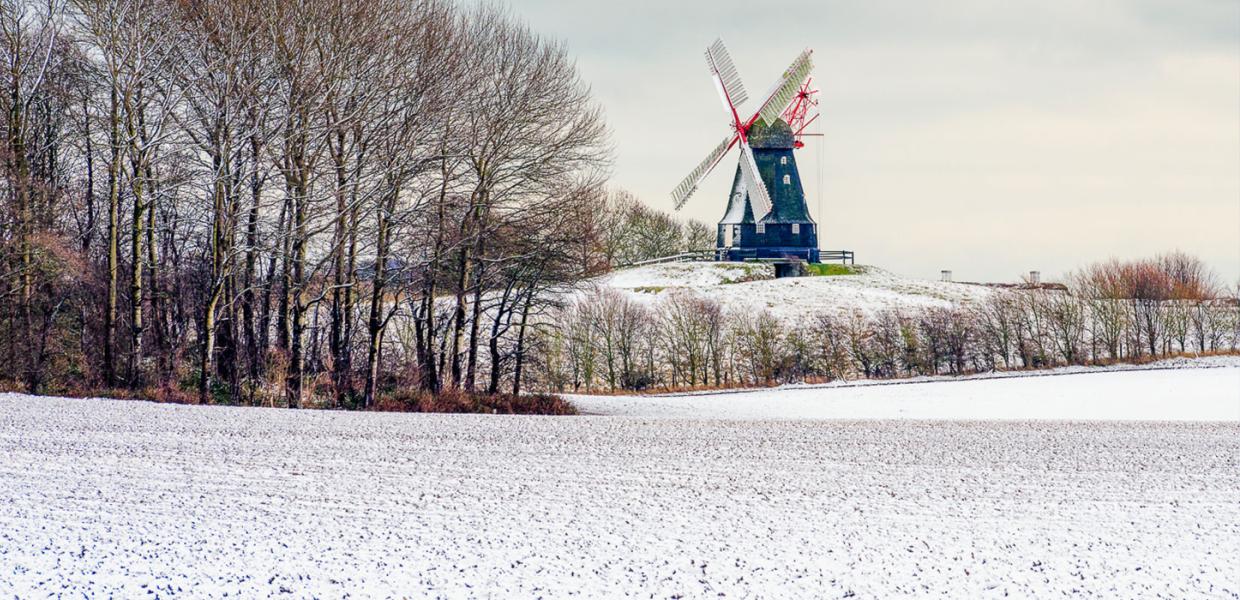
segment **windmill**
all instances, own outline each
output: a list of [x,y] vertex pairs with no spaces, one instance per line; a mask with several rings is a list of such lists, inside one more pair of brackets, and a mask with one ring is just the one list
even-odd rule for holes
[[790,65],[762,98],[751,114],[745,108],[748,97],[737,70],[721,40],[717,40],[706,49],[706,62],[729,119],[731,131],[672,192],[674,207],[679,210],[707,176],[734,147],[739,147],[739,163],[725,215],[718,225],[716,259],[725,260],[799,258],[815,263],[819,258],[816,225],[810,217],[792,149],[801,147],[805,128],[817,118],[815,90],[811,89],[812,50],[805,49]]

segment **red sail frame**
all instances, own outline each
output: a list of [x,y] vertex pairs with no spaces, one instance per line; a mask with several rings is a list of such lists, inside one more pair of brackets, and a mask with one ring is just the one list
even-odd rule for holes
[[[794,135],[794,146],[799,149],[805,146],[801,138],[805,135],[805,129],[821,115],[816,109],[819,101],[814,96],[820,91],[812,88],[812,78],[807,78],[802,84],[793,102],[785,111],[782,116],[783,120],[789,125]],[[811,109],[814,113],[810,115]]]

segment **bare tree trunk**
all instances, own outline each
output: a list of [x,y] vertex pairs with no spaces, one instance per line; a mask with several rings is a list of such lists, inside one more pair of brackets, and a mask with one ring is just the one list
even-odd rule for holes
[[157,384],[163,384],[171,370],[172,357],[167,355],[167,335],[162,310],[162,294],[159,277],[160,267],[158,260],[159,254],[156,242],[156,199],[158,195],[155,187],[155,178],[152,177],[150,191],[151,202],[149,200],[146,215],[146,233],[147,267],[149,272],[150,288],[151,320],[157,356]]
[[499,343],[501,337],[507,328],[504,324],[505,320],[511,318],[510,314],[514,307],[508,307],[508,301],[513,286],[509,285],[505,290],[496,307],[488,342],[488,347],[490,362],[490,367],[487,394],[497,394],[501,376],[501,367],[502,357],[500,352]]
[[356,270],[359,218],[356,193],[349,211],[349,222],[345,258],[346,286],[343,291],[342,310],[344,317],[342,332],[342,341],[339,372],[341,373],[341,382],[338,389],[343,389],[346,397],[354,397],[353,356],[354,323],[357,310]]
[[291,187],[286,187],[285,210],[287,214],[287,224],[281,232],[281,293],[278,304],[277,321],[277,347],[281,350],[287,352],[291,346],[291,318],[292,310],[290,302],[290,296],[293,286],[293,239],[293,192]]
[[478,352],[482,302],[483,298],[482,264],[478,264],[474,269],[473,296],[470,321],[466,376],[464,388],[468,391],[474,391],[476,383],[476,369],[478,361]]
[[[202,334],[199,381],[199,400],[204,404],[209,401],[211,380],[215,371],[215,356],[218,338],[218,310],[226,288],[226,264],[229,252],[227,245],[227,205],[229,201],[229,168],[226,145],[220,136],[227,134],[216,131],[212,156],[212,171],[214,179],[211,189],[212,197],[210,248],[210,272],[205,303],[201,320]],[[231,339],[224,342],[231,345]]]
[[521,391],[522,379],[525,356],[525,340],[529,314],[533,300],[534,294],[533,288],[527,294],[525,301],[522,308],[521,319],[519,325],[515,353],[515,362],[513,374],[513,383],[512,392],[514,396],[520,395]]
[[437,393],[441,388],[443,370],[440,361],[435,350],[435,305],[436,283],[439,275],[444,246],[445,210],[449,174],[446,162],[441,162],[440,188],[437,200],[434,243],[425,281],[425,289],[423,294],[424,312],[426,323],[425,348],[422,365],[425,370],[421,384],[424,389]]
[[302,404],[305,363],[304,335],[306,328],[306,316],[307,306],[304,299],[306,280],[306,255],[307,217],[305,205],[307,194],[305,172],[299,164],[298,171],[301,178],[295,187],[290,225],[292,266],[290,276],[292,284],[289,291],[290,321],[289,343],[290,349],[286,396],[289,408],[299,408]]
[[332,361],[331,377],[334,389],[333,401],[336,408],[341,405],[347,394],[344,386],[344,338],[344,321],[348,318],[344,313],[344,288],[347,278],[345,270],[345,245],[347,221],[347,182],[345,156],[346,133],[338,128],[331,137],[336,144],[329,143],[333,165],[334,180],[335,214],[332,247],[332,281],[328,346]]
[[[146,203],[144,183],[147,177],[145,154],[147,152],[142,112],[140,107],[127,107],[126,114],[127,135],[131,141],[131,192],[133,196],[131,219],[131,257],[130,289],[131,294],[130,317],[130,350],[128,364],[130,375],[129,386],[134,389],[143,386],[142,361],[143,356],[144,312],[144,285],[145,235],[144,231]],[[142,103],[141,92],[139,88],[137,102]]]
[[[241,298],[243,325],[247,355],[247,374],[251,380],[257,380],[259,373],[260,347],[260,338],[255,330],[256,274],[258,255],[258,224],[262,187],[259,173],[260,149],[259,135],[255,130],[250,137],[250,161],[252,171],[250,177],[250,206],[247,214],[245,263],[242,283],[244,290]],[[257,128],[257,124],[251,123],[251,127]],[[257,120],[251,117],[251,121]]]
[[463,340],[466,315],[466,297],[470,263],[468,250],[462,246],[459,252],[458,259],[457,286],[455,292],[455,306],[451,347],[451,374],[453,387],[460,388],[462,383],[461,347]]
[[485,252],[486,248],[484,239],[487,233],[487,203],[490,197],[485,191],[479,195],[482,201],[476,210],[480,211],[479,216],[476,220],[475,243],[473,254],[475,265],[472,270],[473,303],[470,326],[465,385],[465,389],[471,392],[475,390],[476,373],[483,292],[484,284]]
[[107,252],[107,291],[104,315],[103,376],[105,385],[110,388],[116,386],[114,347],[114,333],[118,310],[119,238],[121,143],[120,141],[119,102],[117,90],[113,87],[110,93],[110,111],[109,116],[110,138],[110,159],[108,167],[108,201]]
[[384,295],[386,291],[387,265],[389,254],[389,231],[398,191],[392,190],[381,206],[377,219],[376,240],[376,254],[368,320],[367,370],[363,402],[365,408],[372,407],[376,398],[379,373],[379,364],[384,325],[386,320],[384,316]]
[[[288,204],[287,200],[282,202],[277,224],[276,238],[280,243],[272,248],[267,267],[266,276],[263,286],[263,294],[260,312],[260,325],[259,329],[260,343],[260,359],[264,357],[270,345],[270,336],[272,309],[272,295],[276,288],[277,276],[282,287],[284,283],[284,274],[285,270],[281,262],[288,254],[285,250],[287,237]],[[284,307],[282,301],[278,301],[276,308],[277,347],[283,350],[288,346],[279,343],[284,331]]]
[[[14,200],[14,226],[19,258],[17,273],[19,292],[18,319],[21,329],[14,339],[30,339],[34,333],[32,317],[33,285],[33,249],[31,243],[33,228],[33,200],[30,188],[30,170],[25,142],[27,109],[24,103],[20,59],[14,58],[11,67],[9,94],[10,107],[7,126],[8,134],[6,163]],[[31,382],[28,387],[33,394],[38,381],[32,376],[37,365],[35,357],[26,352],[14,357],[19,363],[18,371]],[[12,51],[15,55],[20,51],[13,47]],[[18,35],[26,35],[22,30]]]

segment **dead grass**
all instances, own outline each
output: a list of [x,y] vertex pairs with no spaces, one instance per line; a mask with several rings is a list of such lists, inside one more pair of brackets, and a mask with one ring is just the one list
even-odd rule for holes
[[426,391],[412,392],[400,392],[379,399],[372,410],[392,412],[457,413],[539,415],[576,415],[578,410],[570,403],[557,395],[539,393],[518,395],[508,394],[472,394],[458,390],[445,390],[436,395]]
[[[389,412],[468,413],[479,414],[556,415],[577,415],[576,407],[557,395],[541,393],[515,396],[511,394],[471,394],[458,390],[449,390],[436,394],[406,388],[382,396],[371,410]],[[102,398],[176,404],[199,404],[198,391],[171,384],[164,384],[140,389],[87,387],[77,386],[57,391],[51,395],[76,398]],[[277,388],[254,390],[253,406],[284,407],[283,396]],[[303,402],[303,409],[331,409],[331,396],[321,394],[317,391]],[[0,392],[26,393],[25,388],[15,381],[0,380]]]

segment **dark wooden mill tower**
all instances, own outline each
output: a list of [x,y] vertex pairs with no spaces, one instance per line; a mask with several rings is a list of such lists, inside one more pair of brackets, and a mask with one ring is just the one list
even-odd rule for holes
[[719,223],[717,235],[717,259],[738,261],[750,258],[800,258],[812,263],[820,262],[816,224],[810,216],[794,155],[795,139],[790,126],[781,119],[768,127],[759,120],[750,129],[748,138],[759,173],[768,192],[771,207],[764,217],[756,218],[750,194],[739,166],[733,183],[726,213]]

